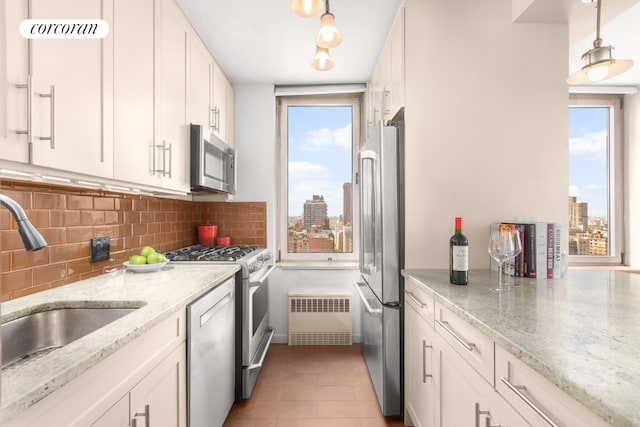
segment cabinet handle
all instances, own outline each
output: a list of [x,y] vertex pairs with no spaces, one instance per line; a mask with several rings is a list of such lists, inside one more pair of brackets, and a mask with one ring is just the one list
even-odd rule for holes
[[420,308],[424,308],[426,305],[426,303],[424,303],[417,299],[417,297],[413,293],[409,291],[405,291],[406,295],[417,304]]
[[55,86],[50,84],[50,92],[47,94],[38,94],[42,98],[50,98],[51,109],[50,110],[50,137],[38,137],[38,139],[43,140],[50,140],[50,149],[55,149],[55,90]]
[[16,84],[16,87],[22,89],[22,88],[26,89],[27,93],[27,131],[17,130],[16,133],[19,134],[27,134],[27,141],[29,144],[33,143],[32,132],[32,76],[27,74],[27,80],[26,84]]
[[509,378],[501,377],[501,382],[505,385],[528,406],[541,417],[552,427],[560,427],[551,417],[544,413],[544,411],[538,407],[536,403],[524,393],[528,389],[523,385],[513,385],[510,381],[511,362],[508,362],[508,374]]
[[[167,147],[166,141],[164,139],[161,145],[156,145],[152,144],[152,175],[155,175],[155,173],[161,173],[163,177],[167,176],[171,179],[172,171],[172,143]],[[157,170],[156,166],[156,155],[155,151],[157,147],[162,150],[162,168]],[[167,168],[167,150],[169,152],[168,171]]]
[[140,413],[140,412],[134,414],[132,421],[132,427],[136,427],[137,422],[135,418],[142,416],[145,418],[145,427],[151,427],[150,422],[150,405],[146,403],[144,412]]
[[388,108],[388,103],[387,101],[391,94],[391,91],[385,88],[383,88],[383,115],[391,114],[391,110],[389,106]]
[[481,415],[485,415],[485,426],[483,427],[502,427],[498,424],[499,425],[492,425],[491,422],[491,416],[490,411],[484,411],[480,410],[480,405],[479,403],[475,403],[475,426],[477,427],[481,427],[480,424],[480,417]]
[[[168,151],[168,155],[169,159],[168,166],[168,172],[167,172],[163,170],[163,176],[168,176],[170,179],[172,176],[172,144],[169,144],[169,145],[168,149],[164,148],[166,154],[167,149]],[[164,154],[163,157],[164,159]]]
[[475,347],[475,343],[469,343],[467,342],[453,331],[449,326],[449,322],[441,320],[440,320],[436,318],[435,320],[440,326],[469,351],[473,351]]
[[422,350],[422,354],[423,362],[422,360],[423,374],[423,383],[426,383],[427,379],[427,378],[431,378],[434,376],[431,374],[427,374],[426,371],[426,349],[432,349],[432,346],[427,344],[425,339],[422,342],[423,346]]

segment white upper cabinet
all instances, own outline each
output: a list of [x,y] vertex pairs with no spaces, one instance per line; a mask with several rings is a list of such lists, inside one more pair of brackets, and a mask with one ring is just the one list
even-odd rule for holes
[[367,133],[369,134],[379,120],[387,121],[392,119],[404,105],[404,97],[405,93],[404,86],[404,35],[404,6],[401,6],[396,17],[368,86]]
[[163,187],[171,190],[190,191],[189,162],[189,124],[187,112],[187,100],[188,78],[187,72],[188,60],[188,48],[191,26],[173,0],[162,0],[159,45],[160,51],[156,58],[156,99],[160,101],[155,104],[156,118],[156,139],[154,156],[155,166],[154,170],[162,176]]
[[162,186],[162,177],[160,173],[154,173],[153,155],[155,142],[154,129],[154,108],[155,90],[154,83],[155,33],[154,27],[155,15],[160,13],[160,2],[156,0],[114,0],[114,20],[112,28],[114,37],[114,179],[155,186]]
[[[31,39],[31,52],[33,156],[33,164],[48,167],[109,178],[113,176],[112,98],[113,94],[111,70],[113,34],[109,33],[104,39]],[[110,23],[112,10],[111,1],[91,0],[31,0],[31,18],[103,19]]]
[[196,33],[192,32],[190,36],[189,87],[190,123],[201,125],[210,129],[213,127],[212,98],[213,92],[213,58]]
[[0,5],[0,46],[5,47],[5,54],[0,54],[0,81],[4,82],[0,88],[0,156],[4,159],[25,163],[29,161],[27,131],[27,104],[28,92],[27,88],[28,70],[28,52],[27,41],[19,35],[19,23],[28,17],[27,2],[23,0],[4,0]]
[[111,70],[113,36],[109,34],[103,39],[35,39],[28,41],[20,36],[18,27],[22,20],[30,18],[102,19],[111,23],[111,2],[96,0],[31,0],[29,9],[27,0],[7,0],[2,3],[3,25],[2,36],[6,50],[3,55],[1,76],[3,84],[0,106],[0,143],[2,147],[1,159],[110,178],[113,174],[112,98],[113,94]]
[[[102,183],[129,183],[154,190],[158,188],[181,193],[190,192],[190,122],[202,124],[227,143],[233,144],[233,91],[227,79],[174,0],[4,0],[0,5],[0,75],[0,160],[11,161],[11,169],[44,175],[52,168],[54,176],[83,179],[82,175],[101,178]],[[108,35],[103,39],[23,39],[18,30],[20,23],[27,18],[74,19],[104,19],[109,25]]]
[[190,77],[189,81],[190,91],[190,122],[207,127],[209,131],[228,144],[232,146],[233,110],[233,91],[229,82],[223,72],[196,33],[192,31],[190,47]]

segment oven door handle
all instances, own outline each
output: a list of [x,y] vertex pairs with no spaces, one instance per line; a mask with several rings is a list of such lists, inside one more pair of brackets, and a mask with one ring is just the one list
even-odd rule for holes
[[262,353],[258,362],[257,363],[253,363],[248,366],[248,370],[252,370],[257,369],[262,367],[273,337],[276,329],[270,328],[268,330],[267,328],[268,337],[266,338],[267,342],[263,349]]
[[253,288],[261,286],[275,268],[275,265],[270,265],[268,269],[261,275],[259,279],[255,280],[252,279],[249,283],[249,288]]

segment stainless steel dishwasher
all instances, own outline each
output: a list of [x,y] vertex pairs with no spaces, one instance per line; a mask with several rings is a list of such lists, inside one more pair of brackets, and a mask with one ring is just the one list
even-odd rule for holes
[[234,402],[235,394],[235,296],[235,278],[234,276],[187,306],[187,341],[187,384],[188,426],[193,427],[215,427],[222,426]]

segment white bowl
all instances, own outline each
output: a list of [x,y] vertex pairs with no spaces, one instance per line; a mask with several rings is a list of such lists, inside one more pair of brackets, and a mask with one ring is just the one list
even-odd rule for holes
[[161,263],[151,264],[136,264],[132,265],[127,261],[123,263],[126,268],[134,272],[139,273],[146,273],[158,271],[167,264],[169,260]]

